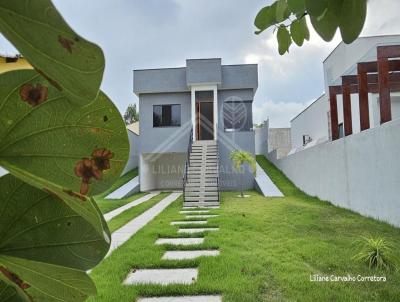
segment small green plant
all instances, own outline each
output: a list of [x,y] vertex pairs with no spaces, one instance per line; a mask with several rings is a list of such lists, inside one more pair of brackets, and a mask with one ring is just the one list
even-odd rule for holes
[[360,252],[353,256],[353,259],[365,263],[368,267],[372,269],[395,270],[397,269],[396,265],[396,261],[392,252],[394,247],[383,238],[380,237],[374,238],[361,237],[363,238],[355,242],[357,245],[361,246]]
[[[241,171],[243,165],[247,164],[253,172],[255,175],[256,171],[256,161],[254,157],[251,153],[241,150],[233,150],[230,154],[230,158],[232,161],[235,169],[240,173],[242,179],[243,175],[243,171]],[[243,188],[243,181],[241,181],[241,197],[244,197]]]

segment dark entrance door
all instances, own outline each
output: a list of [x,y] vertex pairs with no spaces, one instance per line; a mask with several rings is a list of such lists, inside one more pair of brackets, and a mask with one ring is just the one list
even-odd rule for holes
[[196,102],[196,136],[197,140],[214,140],[214,131],[213,108],[213,102]]

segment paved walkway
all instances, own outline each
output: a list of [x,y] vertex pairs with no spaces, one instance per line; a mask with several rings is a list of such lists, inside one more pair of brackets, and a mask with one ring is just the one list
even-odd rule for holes
[[127,241],[138,231],[157,216],[159,214],[183,193],[172,193],[163,199],[158,203],[148,210],[126,224],[122,227],[111,234],[111,246],[106,256],[107,257],[117,248],[123,244]]
[[105,220],[108,221],[117,216],[123,212],[131,208],[149,200],[154,197],[161,193],[159,192],[153,192],[149,194],[148,194],[129,203],[116,209],[105,214],[104,215]]
[[261,168],[259,164],[257,162],[256,167],[256,176],[255,178],[256,184],[259,188],[260,189],[264,196],[273,197],[285,197],[282,193],[272,181],[262,168]]
[[139,191],[139,176],[137,176],[131,180],[127,183],[117,189],[105,197],[105,199],[120,199],[125,197],[129,195]]
[[[123,283],[130,286],[134,285],[149,284],[161,285],[182,284],[190,285],[198,281],[198,267],[194,268],[176,268],[144,269],[137,270],[129,273]],[[177,250],[167,251],[163,254],[162,259],[167,261],[171,260],[176,261],[195,259],[199,257],[216,257],[220,255],[219,249],[209,250],[194,249],[196,250]],[[138,299],[137,302],[222,302],[222,297],[218,295],[195,295],[193,296],[177,296],[155,297],[143,297]],[[156,240],[155,245],[173,245],[177,246],[194,245],[200,245],[204,243],[204,236],[197,238],[160,238]],[[205,220],[201,220],[202,227],[197,228],[191,226],[185,227],[184,224],[189,220],[180,220],[178,221],[173,221],[169,224],[179,226],[177,233],[196,233],[205,234],[209,231],[218,231],[220,228],[211,228],[203,227],[209,221]],[[197,208],[190,209],[186,208],[179,213],[187,219],[194,218],[200,218],[205,219],[217,217],[219,215],[213,215],[210,210],[200,210]],[[201,221],[192,221],[198,223]]]

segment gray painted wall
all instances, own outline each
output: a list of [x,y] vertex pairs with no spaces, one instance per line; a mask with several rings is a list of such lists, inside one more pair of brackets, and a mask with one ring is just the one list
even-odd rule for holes
[[215,59],[191,59],[186,61],[187,68],[186,69],[186,76],[187,86],[203,84],[216,83],[221,83],[222,79],[221,70],[221,59],[217,58]]
[[123,175],[132,170],[138,167],[139,161],[140,140],[140,136],[136,134],[129,130],[127,130],[130,147],[129,158],[127,163],[122,173],[122,175]]
[[[218,142],[220,157],[220,185],[223,190],[239,190],[242,183],[244,189],[254,189],[254,176],[250,170],[246,167],[243,174],[239,173],[235,170],[229,157],[231,151],[236,150],[243,150],[255,155],[255,135],[254,131],[241,131],[227,132],[224,130],[223,111],[224,102],[233,100],[238,101],[252,101],[254,97],[254,91],[251,89],[242,89],[238,90],[226,90],[218,91],[218,110],[219,114],[218,127]],[[252,119],[252,112],[248,112],[248,119]]]
[[327,200],[335,205],[353,210],[361,214],[385,221],[400,227],[400,161],[398,153],[400,149],[400,120],[394,120],[380,126],[335,141],[317,145],[275,161],[278,168],[282,170],[293,183],[302,190],[311,195],[317,196],[323,200]]
[[[133,91],[138,95],[146,93],[181,92],[189,92],[191,87],[187,84],[193,85],[200,84],[218,84],[219,90],[240,89],[251,89],[255,92],[258,86],[258,66],[255,64],[233,65],[220,65],[220,59],[212,59],[208,60],[187,60],[188,68],[184,67],[180,68],[151,69],[145,70],[135,70],[133,77],[134,87]],[[217,63],[219,60],[219,68]]]
[[[164,93],[162,94],[141,94],[139,101],[140,127],[140,133],[142,138],[141,143],[141,153],[156,153],[179,152],[186,152],[188,144],[191,125],[191,98],[190,93]],[[153,105],[161,105],[164,104],[181,104],[181,127],[153,127]]]

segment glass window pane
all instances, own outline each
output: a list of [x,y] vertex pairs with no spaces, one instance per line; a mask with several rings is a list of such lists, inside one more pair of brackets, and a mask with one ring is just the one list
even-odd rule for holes
[[180,126],[181,124],[181,105],[172,105],[171,108],[171,126]]
[[153,106],[153,127],[160,127],[162,124],[162,106],[160,106],[156,105],[158,106]]

